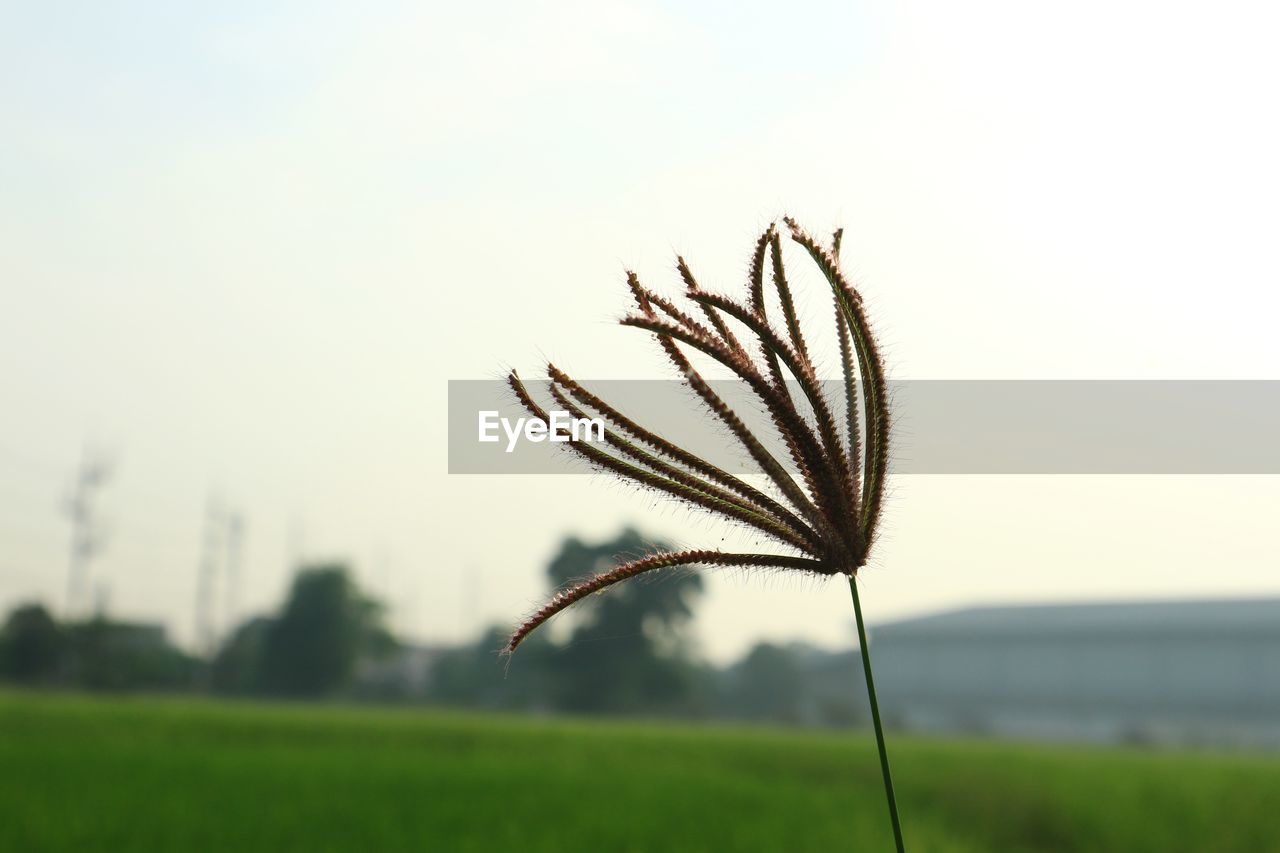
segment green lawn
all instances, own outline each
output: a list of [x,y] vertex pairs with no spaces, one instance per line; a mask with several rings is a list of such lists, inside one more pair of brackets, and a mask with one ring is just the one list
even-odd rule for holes
[[[245,705],[172,699],[109,699],[0,693],[0,851],[388,851],[880,851],[891,847],[873,744],[866,736],[679,725],[557,721],[400,710]],[[1025,746],[894,737],[891,744],[909,849],[916,851],[1280,851],[1280,762],[1278,758]]]

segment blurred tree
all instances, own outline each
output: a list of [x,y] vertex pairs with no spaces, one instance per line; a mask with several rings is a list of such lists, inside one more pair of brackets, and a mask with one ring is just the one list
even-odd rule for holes
[[40,603],[17,606],[10,614],[0,635],[0,676],[26,684],[48,683],[56,679],[63,667],[67,643],[65,634],[45,608]]
[[264,634],[259,674],[261,688],[268,692],[301,696],[318,696],[332,693],[348,684],[358,658],[365,654],[376,656],[394,647],[394,641],[382,622],[382,606],[361,594],[355,585],[346,566],[334,564],[302,568],[294,579],[289,598],[281,615],[267,626]]
[[761,641],[732,669],[728,697],[732,715],[754,719],[793,723],[800,722],[802,700],[805,689],[805,673],[794,649]]
[[226,693],[241,694],[251,693],[261,689],[263,680],[261,665],[266,638],[275,620],[270,617],[260,616],[248,619],[228,638],[219,650],[210,667],[209,683],[215,691]]
[[[699,667],[691,662],[685,629],[692,614],[692,604],[703,588],[701,576],[687,572],[670,572],[611,589],[578,610],[568,644],[547,660],[556,707],[575,712],[621,712],[695,713],[703,709],[707,680]],[[620,560],[669,547],[627,527],[616,539],[591,546],[574,537],[567,538],[546,572],[555,588],[608,568]]]
[[71,682],[82,687],[107,690],[176,689],[189,687],[196,661],[169,643],[162,625],[118,622],[99,616],[88,621],[68,626],[68,677]]

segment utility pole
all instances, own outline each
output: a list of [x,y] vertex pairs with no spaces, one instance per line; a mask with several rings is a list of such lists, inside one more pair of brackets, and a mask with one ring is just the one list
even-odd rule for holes
[[110,478],[112,468],[103,455],[86,447],[83,451],[79,468],[63,509],[72,525],[65,618],[71,620],[81,616],[88,604],[88,571],[91,560],[101,552],[107,538],[100,520],[95,514],[93,501],[96,493]]

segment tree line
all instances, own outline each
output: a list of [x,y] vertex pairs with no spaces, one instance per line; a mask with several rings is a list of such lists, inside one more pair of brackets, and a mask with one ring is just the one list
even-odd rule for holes
[[[0,678],[23,685],[108,690],[193,690],[240,696],[381,700],[517,711],[727,718],[824,725],[850,724],[864,719],[865,701],[856,689],[854,654],[828,653],[802,646],[760,643],[731,667],[717,668],[699,658],[690,624],[704,584],[694,572],[673,572],[612,590],[566,614],[558,631],[535,634],[511,660],[497,654],[506,639],[506,627],[494,626],[470,644],[446,648],[417,646],[397,640],[385,624],[385,607],[359,589],[346,565],[326,564],[300,568],[278,612],[248,619],[235,629],[208,661],[174,648],[161,627],[117,622],[103,616],[62,625],[37,603],[13,609],[0,632]],[[611,540],[593,543],[569,536],[545,569],[552,590],[622,559],[666,547],[629,528]]]

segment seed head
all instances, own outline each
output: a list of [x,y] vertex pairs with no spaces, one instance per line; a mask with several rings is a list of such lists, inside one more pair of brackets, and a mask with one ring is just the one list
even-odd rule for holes
[[[702,566],[775,568],[821,575],[854,574],[866,563],[880,515],[887,461],[889,422],[883,366],[858,293],[839,268],[840,229],[835,232],[830,249],[816,241],[790,218],[783,220],[790,237],[816,264],[832,291],[841,365],[845,418],[839,423],[819,381],[799,320],[784,266],[781,236],[773,224],[758,238],[749,262],[746,303],[702,290],[683,257],[677,258],[677,270],[685,286],[684,296],[704,316],[705,325],[672,301],[644,287],[635,273],[627,272],[627,284],[637,308],[620,323],[652,333],[685,382],[729,432],[769,483],[761,490],[647,429],[604,401],[554,365],[548,365],[548,388],[553,400],[576,417],[598,416],[609,424],[606,449],[583,439],[563,443],[597,468],[760,533],[787,553],[736,553],[699,549],[661,552],[625,562],[568,586],[531,614],[512,632],[506,651],[513,652],[528,635],[559,612],[586,597],[641,574],[676,567]],[[696,350],[722,364],[747,385],[768,414],[772,427],[788,455],[784,462],[775,457],[689,361],[686,350]],[[771,280],[782,312],[783,332],[765,316],[765,263],[772,267]],[[546,419],[546,413],[513,370],[508,381],[519,402],[535,417]],[[787,383],[798,384],[804,403],[792,398]]]

